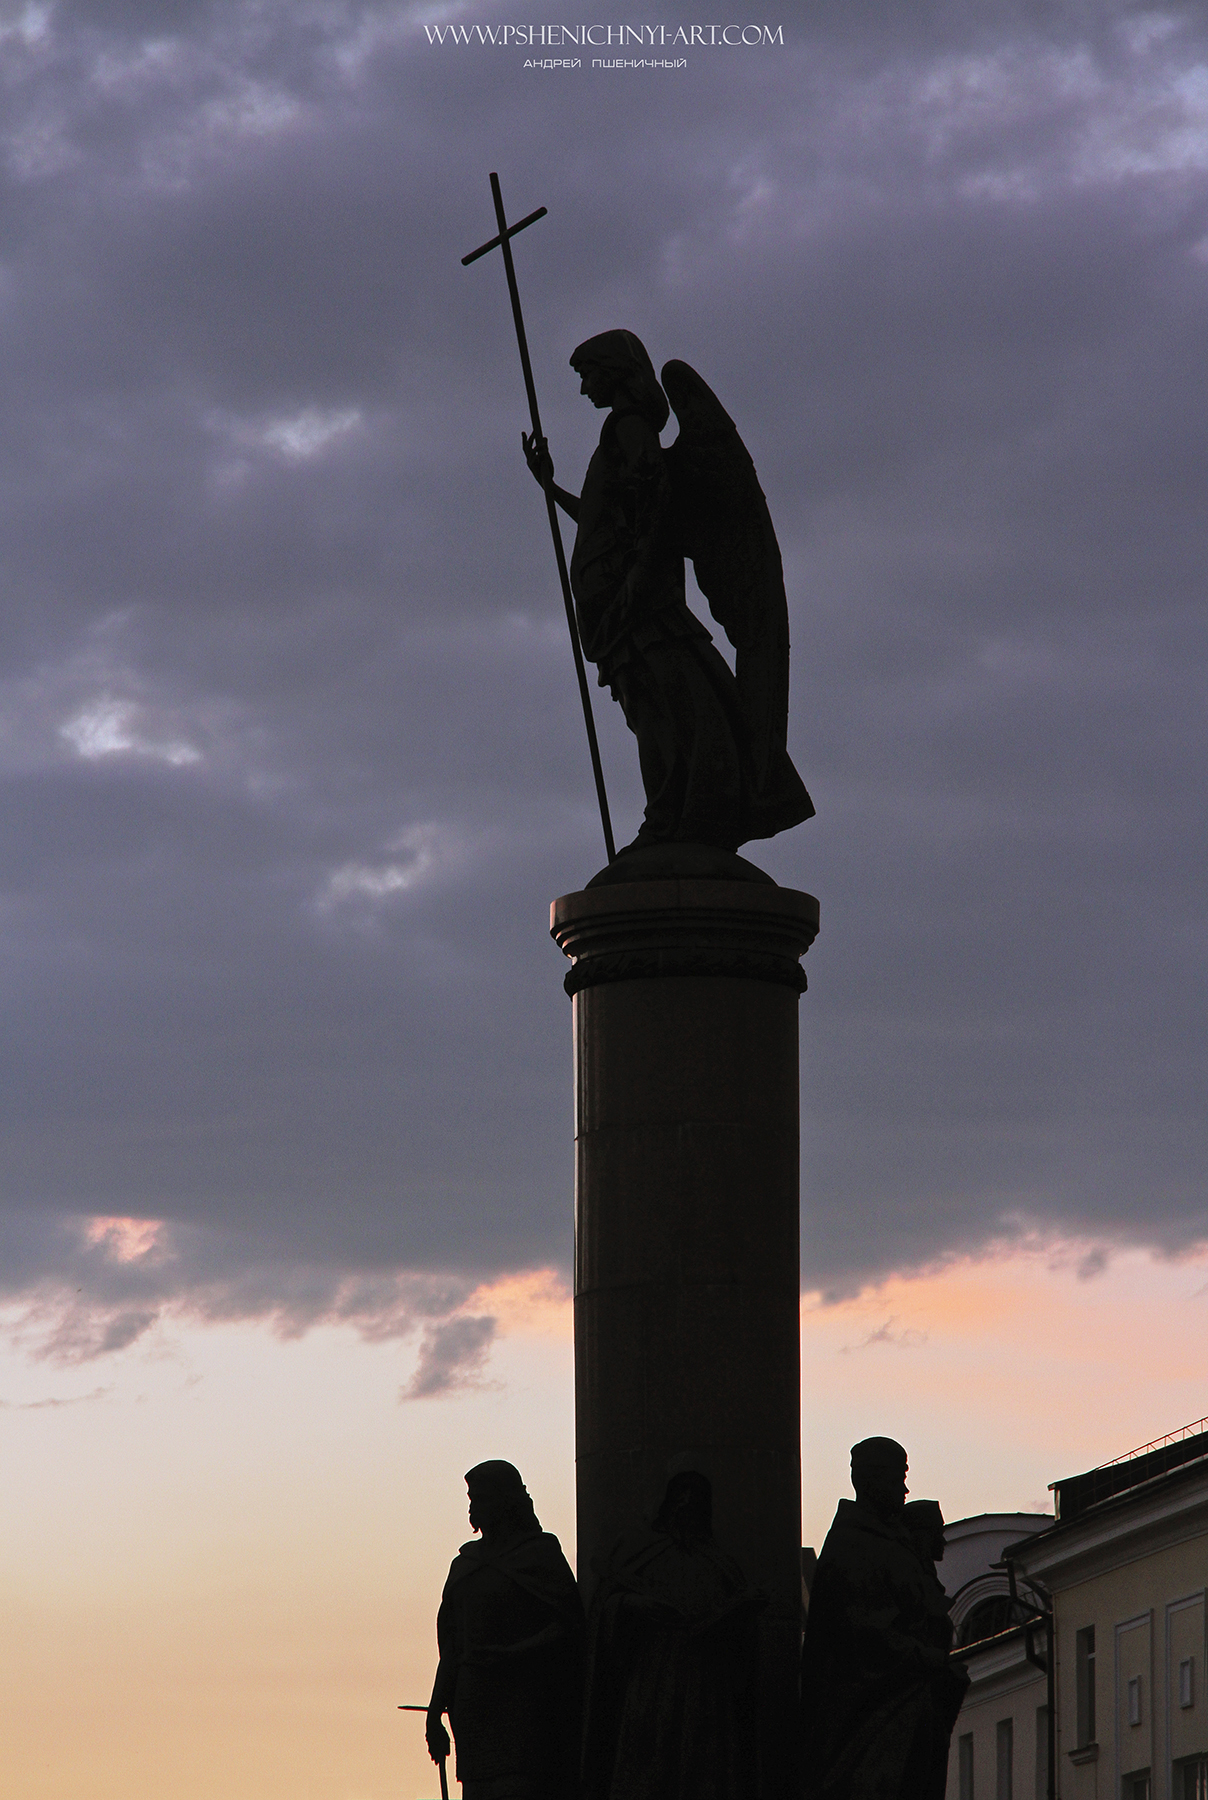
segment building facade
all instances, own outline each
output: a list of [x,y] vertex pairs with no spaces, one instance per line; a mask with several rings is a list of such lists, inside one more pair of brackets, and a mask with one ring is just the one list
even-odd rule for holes
[[1048,1630],[1037,1606],[1014,1594],[1003,1558],[1008,1548],[1053,1524],[1048,1514],[1003,1513],[978,1516],[950,1523],[945,1529],[945,1556],[940,1572],[950,1599],[957,1657],[967,1665],[972,1682],[953,1733],[945,1800],[1046,1800],[1049,1753],[1048,1684],[1045,1657]]
[[[1208,1654],[1208,1419],[1183,1432],[1096,1470],[1054,1484],[1057,1517],[1047,1530],[1007,1547],[1019,1595],[1051,1600],[1054,1659],[1056,1792],[1059,1800],[1208,1800],[1208,1696],[1204,1689]],[[1016,1787],[995,1800],[1032,1800],[1032,1790]]]

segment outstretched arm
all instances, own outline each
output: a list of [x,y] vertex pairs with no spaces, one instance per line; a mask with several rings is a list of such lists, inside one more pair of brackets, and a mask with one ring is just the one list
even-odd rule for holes
[[544,490],[548,481],[555,501],[570,518],[577,523],[579,515],[579,498],[552,482],[553,466],[546,440],[537,438],[536,433],[526,434],[522,433],[522,445],[529,470]]

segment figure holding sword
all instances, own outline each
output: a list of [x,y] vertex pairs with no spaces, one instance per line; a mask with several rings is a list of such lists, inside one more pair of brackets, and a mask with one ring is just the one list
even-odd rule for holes
[[[438,1768],[441,1793],[441,1800],[449,1800],[446,1768],[448,1751],[435,1758]],[[396,1709],[411,1712],[427,1714],[430,1710],[428,1706],[408,1705],[401,1705]],[[447,1743],[447,1732],[445,1735]]]
[[437,1619],[439,1663],[427,1712],[426,1735],[429,1752],[442,1774],[442,1796],[446,1796],[445,1765],[451,1746],[444,1716],[452,1721],[463,1800],[573,1800],[578,1774],[583,1611],[575,1581],[555,1536],[542,1531],[518,1471],[509,1462],[493,1461],[478,1465],[467,1474],[470,1524],[479,1537],[463,1545],[448,1574]]

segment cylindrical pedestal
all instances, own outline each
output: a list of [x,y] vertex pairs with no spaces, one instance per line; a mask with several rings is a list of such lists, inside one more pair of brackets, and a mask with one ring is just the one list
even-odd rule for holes
[[636,1519],[651,1519],[675,1465],[700,1467],[713,1482],[715,1539],[770,1596],[761,1627],[760,1793],[785,1794],[792,1766],[801,1603],[800,1496],[798,996],[805,984],[798,960],[818,932],[818,903],[809,895],[755,882],[658,880],[591,889],[559,898],[552,909],[551,933],[574,964],[566,983],[575,1000],[576,1238],[575,1331],[579,1577],[589,1599],[596,1561]]

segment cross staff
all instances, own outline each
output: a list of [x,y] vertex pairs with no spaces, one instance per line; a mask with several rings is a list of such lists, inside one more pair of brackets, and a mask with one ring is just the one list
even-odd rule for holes
[[[557,513],[551,467],[543,482],[547,510],[577,674],[608,859],[610,863],[616,854],[588,685]],[[534,443],[545,449],[510,245],[510,238],[548,213],[543,206],[512,226],[507,226],[498,176],[494,171],[489,176],[499,231],[498,235],[461,259],[465,267],[498,246],[502,250],[533,430]]]

